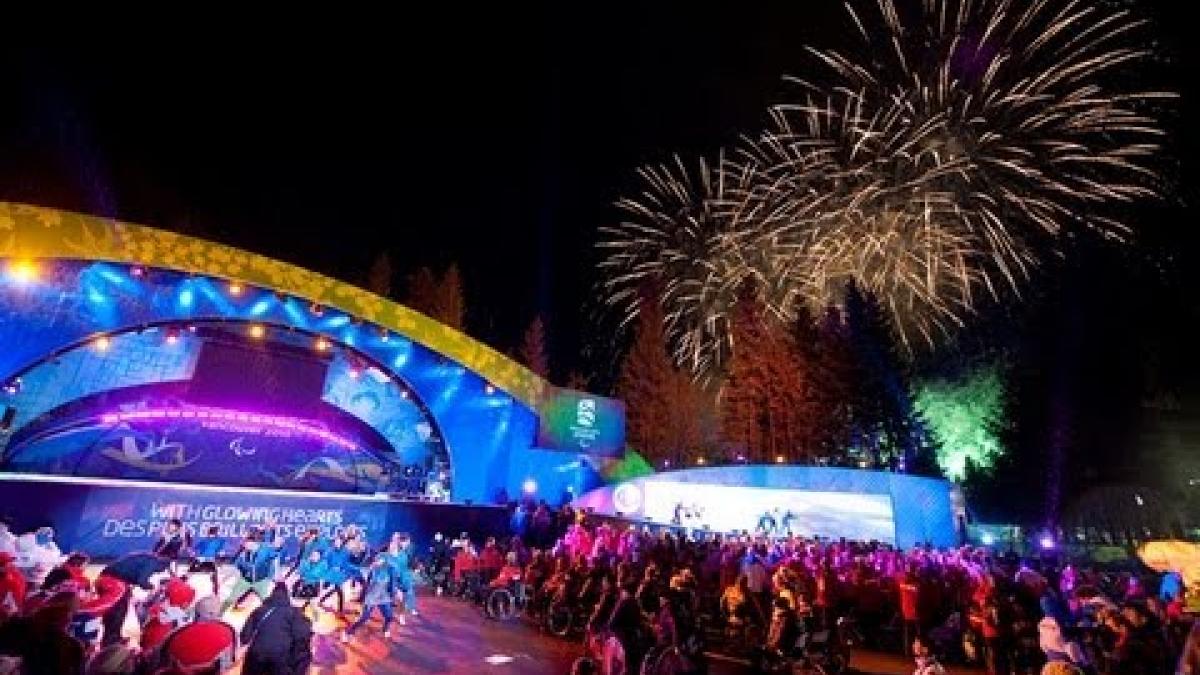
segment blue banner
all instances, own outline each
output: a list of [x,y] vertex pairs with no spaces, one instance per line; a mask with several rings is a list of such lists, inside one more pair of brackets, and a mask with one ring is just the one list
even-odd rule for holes
[[365,530],[370,542],[382,542],[387,536],[387,504],[304,496],[295,497],[232,492],[157,490],[93,490],[85,500],[73,545],[98,557],[114,556],[133,550],[148,550],[160,535],[166,522],[177,517],[195,537],[203,536],[214,526],[219,536],[227,540],[227,552],[236,549],[238,541],[254,529],[262,529],[272,522],[277,532],[286,541],[292,541],[311,528],[316,528],[327,536],[338,534],[352,523]]
[[368,498],[351,495],[292,494],[254,489],[213,489],[166,483],[148,483],[54,476],[24,477],[18,474],[0,474],[0,511],[13,520],[15,532],[26,532],[47,524],[55,529],[57,542],[63,551],[78,550],[88,552],[94,559],[110,559],[132,551],[150,550],[169,519],[178,518],[198,537],[214,526],[226,541],[226,553],[233,553],[244,534],[273,520],[288,552],[294,552],[298,535],[313,527],[330,536],[353,524],[364,530],[371,545],[380,548],[394,531],[409,533],[422,551],[436,531],[449,536],[465,531],[481,542],[487,536],[504,536],[508,531],[508,515],[505,509],[489,506],[425,503]]

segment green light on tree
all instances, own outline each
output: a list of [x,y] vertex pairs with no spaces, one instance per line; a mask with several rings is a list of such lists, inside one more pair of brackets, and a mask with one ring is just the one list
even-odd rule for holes
[[965,476],[968,460],[976,469],[989,470],[1004,450],[999,434],[1004,422],[1005,384],[1001,369],[995,365],[976,367],[960,378],[940,378],[926,380],[918,386],[915,404],[937,441],[937,461],[943,472],[950,479],[961,482]]

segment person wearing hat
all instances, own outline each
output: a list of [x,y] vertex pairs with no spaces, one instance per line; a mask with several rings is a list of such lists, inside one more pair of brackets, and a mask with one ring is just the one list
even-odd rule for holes
[[18,615],[22,612],[27,590],[27,583],[22,573],[17,568],[15,564],[15,556],[6,551],[0,551],[0,623],[10,617]]
[[98,588],[103,580],[109,588],[121,590],[121,596],[103,613],[103,645],[114,644],[122,639],[121,632],[128,613],[134,585],[148,591],[153,589],[152,577],[162,574],[169,566],[169,560],[148,552],[133,552],[120,557],[102,570],[97,581]]
[[8,553],[15,557],[17,550],[17,538],[11,531],[9,522],[5,518],[0,518],[0,553]]
[[44,526],[33,532],[18,537],[16,565],[21,568],[26,580],[35,585],[40,585],[50,571],[61,563],[63,556],[58,546],[54,540],[54,529],[48,526]]
[[190,621],[192,604],[195,599],[196,592],[190,585],[180,579],[172,579],[166,583],[163,600],[150,607],[147,622],[143,625],[140,643],[143,652],[149,652],[160,646],[170,633]]
[[192,673],[225,673],[234,665],[237,647],[237,633],[231,626],[219,620],[198,618],[195,622],[181,627],[167,638],[161,648],[161,660],[167,667],[175,672]]
[[312,634],[312,624],[302,611],[291,604],[286,584],[276,583],[262,604],[249,615],[241,631],[241,642],[247,646],[242,668],[243,675],[299,675],[307,673],[312,660],[311,642]]

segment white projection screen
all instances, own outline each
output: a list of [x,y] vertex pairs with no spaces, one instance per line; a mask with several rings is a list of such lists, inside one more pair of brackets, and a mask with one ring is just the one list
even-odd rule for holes
[[789,534],[877,541],[895,544],[895,523],[891,495],[761,488],[649,480],[642,482],[642,515],[655,522],[720,532],[765,531],[774,535]]

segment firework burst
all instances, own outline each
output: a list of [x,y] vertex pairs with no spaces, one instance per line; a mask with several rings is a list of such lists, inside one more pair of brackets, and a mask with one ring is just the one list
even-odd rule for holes
[[1162,132],[1153,113],[1157,102],[1173,94],[1127,87],[1129,68],[1151,55],[1136,42],[1144,23],[1126,11],[1083,1],[923,0],[911,6],[879,0],[846,5],[863,47],[850,53],[811,49],[831,73],[822,87],[800,79],[797,100],[773,107],[769,130],[748,140],[715,169],[703,164],[700,182],[666,169],[643,171],[649,190],[620,204],[630,217],[620,226],[605,230],[610,301],[629,310],[632,282],[652,280],[677,290],[661,294],[678,357],[695,367],[719,365],[727,351],[728,311],[749,279],[761,287],[766,306],[787,318],[801,301],[817,311],[838,302],[851,283],[878,296],[903,341],[931,344],[963,323],[981,296],[999,299],[1018,294],[1030,271],[1071,233],[1089,232],[1122,241],[1131,230],[1118,215],[1123,205],[1158,194],[1153,162],[1160,151]]

